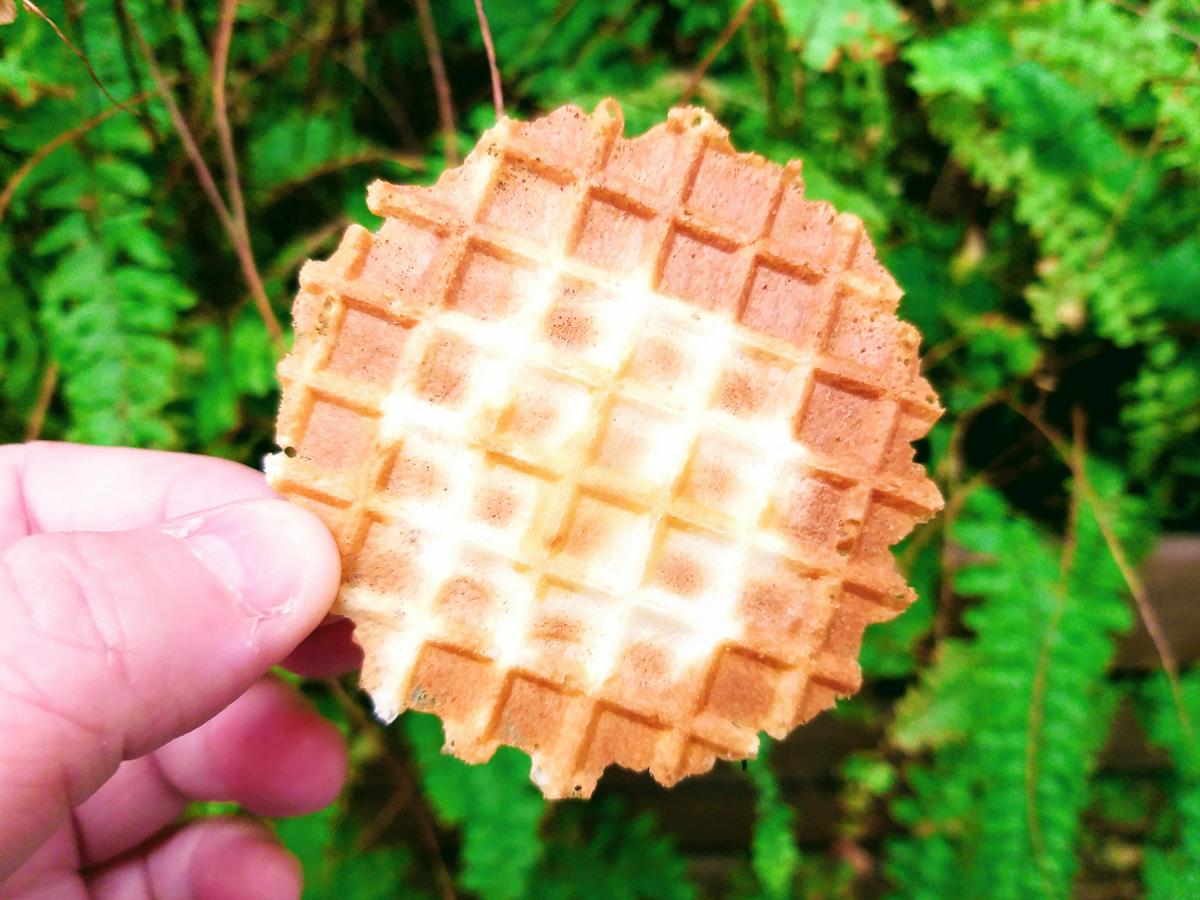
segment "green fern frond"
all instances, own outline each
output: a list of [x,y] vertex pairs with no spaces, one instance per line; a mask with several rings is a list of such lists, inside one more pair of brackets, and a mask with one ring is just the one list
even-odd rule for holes
[[601,896],[607,900],[693,900],[697,893],[688,878],[686,862],[671,842],[659,832],[653,818],[647,813],[633,814],[613,798],[586,805],[561,803],[554,810],[546,838],[546,848],[536,873],[530,882],[528,896],[533,900],[585,900]]
[[[911,84],[927,102],[933,130],[950,145],[956,158],[994,192],[1014,196],[1016,218],[1029,227],[1042,246],[1040,277],[1026,292],[1034,314],[1045,334],[1079,328],[1090,310],[1099,333],[1123,345],[1157,333],[1158,324],[1151,315],[1162,299],[1159,288],[1140,261],[1151,247],[1178,247],[1186,256],[1194,257],[1193,237],[1200,220],[1196,210],[1163,208],[1160,187],[1176,161],[1156,153],[1156,146],[1137,154],[1128,149],[1128,140],[1108,124],[1100,103],[1111,92],[1130,88],[1104,85],[1097,98],[1085,89],[1096,89],[1095,78],[1079,87],[1039,61],[1044,47],[1023,15],[982,22],[909,45],[904,54],[914,68]],[[1074,72],[1058,55],[1048,61]],[[1036,36],[1014,43],[1008,33]],[[1070,31],[1065,24],[1057,23],[1052,35]],[[1086,41],[1090,32],[1082,28],[1078,40]]]
[[767,900],[782,900],[794,895],[794,885],[802,860],[793,829],[795,813],[782,797],[779,781],[771,767],[769,757],[771,742],[766,736],[762,736],[758,758],[747,762],[746,769],[749,778],[755,789],[755,824],[750,846],[751,867],[758,885],[758,896]]
[[[952,534],[971,559],[954,580],[959,593],[980,600],[964,617],[976,637],[944,645],[942,659],[926,674],[920,691],[902,705],[894,731],[899,745],[933,747],[934,763],[907,773],[913,796],[896,801],[893,813],[915,833],[891,845],[887,870],[901,895],[936,896],[959,881],[968,896],[1057,897],[1069,895],[1076,865],[1075,847],[1088,791],[1088,776],[1107,731],[1115,697],[1105,678],[1117,634],[1131,623],[1120,573],[1108,553],[1093,509],[1078,495],[1073,547],[1063,547],[1031,523],[1014,514],[995,491],[980,488],[968,498]],[[1120,538],[1145,530],[1138,507],[1120,495],[1120,480],[1112,470],[1093,462],[1088,469],[1092,488],[1103,503],[1105,521],[1115,518]]]
[[1200,896],[1200,765],[1194,728],[1200,720],[1200,671],[1192,671],[1180,680],[1181,700],[1186,722],[1181,717],[1165,675],[1157,675],[1145,691],[1142,701],[1148,733],[1153,742],[1167,751],[1174,768],[1168,783],[1168,797],[1174,822],[1173,839],[1170,845],[1148,848],[1144,863],[1143,874],[1148,897],[1158,900]]
[[461,884],[488,900],[526,897],[532,877],[544,849],[539,839],[539,828],[546,804],[529,779],[529,758],[513,748],[501,747],[486,765],[469,765],[442,752],[443,739],[439,721],[434,716],[408,713],[402,721],[415,757],[425,795],[442,821],[463,831]]

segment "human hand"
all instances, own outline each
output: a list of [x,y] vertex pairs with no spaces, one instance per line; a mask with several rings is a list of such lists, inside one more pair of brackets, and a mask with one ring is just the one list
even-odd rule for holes
[[0,897],[294,897],[300,893],[300,869],[263,827],[237,820],[204,820],[168,832],[190,799],[236,801],[257,815],[294,815],[320,809],[338,794],[346,772],[345,748],[338,732],[289,687],[265,674],[278,661],[306,675],[328,675],[351,668],[358,662],[347,621],[321,627],[340,580],[337,550],[327,531],[310,513],[276,498],[258,472],[226,461],[176,454],[58,444],[0,446]]

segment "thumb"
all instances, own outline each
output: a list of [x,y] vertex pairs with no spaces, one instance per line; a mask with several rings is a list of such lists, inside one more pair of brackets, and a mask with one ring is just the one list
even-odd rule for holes
[[279,500],[254,500],[226,506],[152,527],[127,532],[38,534],[15,542],[0,559],[0,805],[0,882],[7,862],[30,851],[70,810],[104,783],[122,760],[141,756],[203,722],[231,702],[320,623],[334,596],[340,573],[336,545],[322,524],[306,510]]

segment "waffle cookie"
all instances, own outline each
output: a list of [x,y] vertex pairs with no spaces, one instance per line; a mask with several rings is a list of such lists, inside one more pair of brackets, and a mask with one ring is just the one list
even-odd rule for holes
[[677,109],[643,137],[625,138],[618,104],[605,100],[591,116],[572,106],[525,124],[505,118],[485,134],[465,162],[429,188],[371,184],[368,205],[385,222],[376,233],[352,225],[331,260],[305,264],[294,310],[296,344],[281,366],[280,452],[267,461],[274,488],[319,513],[335,535],[343,555],[343,583],[335,610],[352,618],[366,658],[361,681],[385,721],[410,708],[436,713],[444,721],[447,751],[469,761],[486,760],[500,743],[518,746],[532,757],[532,777],[548,797],[588,796],[609,764],[650,771],[663,785],[756,752],[759,730],[779,737],[860,687],[859,646],[865,625],[892,618],[914,599],[888,548],[942,506],[938,490],[915,461],[911,442],[925,434],[942,410],[918,368],[919,334],[895,316],[901,291],[879,263],[858,219],[804,198],[800,168],[733,151],[726,131],[701,109]]

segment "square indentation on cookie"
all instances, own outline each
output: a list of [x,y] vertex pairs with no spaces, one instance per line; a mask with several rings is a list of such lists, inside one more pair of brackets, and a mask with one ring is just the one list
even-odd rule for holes
[[703,709],[735,724],[757,729],[773,707],[777,687],[782,671],[740,648],[728,647],[720,652],[710,677],[708,695]]
[[680,321],[668,316],[651,315],[639,331],[622,377],[651,391],[663,402],[673,406],[694,407],[703,402],[712,378],[714,363],[725,350],[725,335],[710,335],[696,323]]
[[369,307],[365,308],[351,305],[346,309],[339,332],[325,367],[328,371],[345,377],[383,387],[391,384],[397,372],[402,354],[410,333],[410,325],[383,316]]
[[609,372],[615,371],[626,354],[633,324],[614,290],[573,278],[563,278],[555,288],[555,297],[550,306],[542,325],[542,334],[555,349],[577,356],[589,364]]
[[852,244],[852,236],[836,226],[837,210],[826,201],[809,201],[804,198],[802,188],[797,185],[786,189],[771,228],[771,236],[787,248],[789,256],[812,267],[822,273],[836,274],[846,263]]
[[849,491],[854,484],[833,475],[811,470],[801,466],[793,466],[780,481],[774,507],[774,525],[798,543],[809,556],[818,558],[832,552],[843,556],[848,555],[858,535],[859,522],[850,509]]
[[681,298],[703,309],[732,314],[738,309],[744,277],[744,265],[732,246],[718,238],[689,229],[676,228],[669,237],[656,289],[662,293]]
[[535,275],[530,264],[486,243],[470,241],[456,279],[447,296],[447,307],[479,318],[493,320],[516,313],[523,303],[529,302],[535,279]]
[[741,317],[742,324],[761,333],[785,340],[801,348],[812,348],[830,313],[831,285],[800,270],[760,261],[756,265],[752,274],[750,287]]
[[447,446],[422,440],[414,436],[407,436],[393,448],[381,471],[382,501],[403,504],[439,504],[444,502],[451,489],[450,473],[456,468]]
[[452,721],[459,721],[476,712],[481,712],[484,705],[490,702],[499,674],[491,662],[456,647],[427,643],[421,649],[414,663],[405,704],[417,710],[434,713]]
[[591,742],[586,751],[584,768],[588,773],[597,775],[611,762],[633,770],[646,770],[655,763],[659,745],[667,736],[667,729],[650,725],[646,720],[603,707],[598,707],[590,731]]
[[417,312],[430,305],[428,288],[431,275],[446,247],[446,238],[423,224],[398,218],[388,218],[376,234],[371,236],[370,247],[364,258],[357,279],[372,285],[381,296],[391,299],[393,308]]
[[927,517],[931,513],[919,509],[903,499],[878,492],[873,492],[853,552],[854,561],[882,563],[887,564],[890,560],[890,548],[904,538],[918,522]]
[[452,562],[451,571],[438,587],[432,611],[444,620],[454,622],[453,632],[469,643],[473,651],[492,657],[514,653],[515,647],[503,645],[520,641],[524,611],[531,603],[534,585],[528,573],[517,570],[510,561],[493,553],[473,547],[464,547]]
[[686,200],[689,209],[713,220],[733,226],[748,240],[753,240],[761,234],[770,205],[770,199],[780,177],[779,169],[759,158],[747,158],[710,145],[703,152],[700,163]]
[[[488,399],[497,395],[506,388],[508,369],[496,358],[481,349],[465,337],[446,330],[436,330],[426,340],[424,352],[408,389],[423,409],[387,410],[392,415],[408,414],[425,425],[447,425],[453,420],[460,422],[475,415]],[[404,423],[397,421],[397,430],[403,434]]]
[[553,542],[555,566],[566,576],[606,591],[633,591],[637,586],[651,542],[653,523],[650,517],[634,509],[586,494],[580,494],[576,499],[559,534]]
[[343,576],[347,586],[354,588],[366,588],[373,592],[386,593],[391,598],[382,605],[388,608],[397,607],[418,598],[424,585],[424,568],[422,562],[426,550],[427,538],[421,530],[404,521],[383,521],[368,519],[354,552],[348,555],[348,564]]
[[892,426],[895,404],[869,387],[819,375],[815,377],[809,398],[796,423],[796,436],[805,445],[829,457],[845,460],[858,467],[870,469],[879,459]]
[[839,588],[836,580],[815,575],[782,558],[769,554],[761,554],[752,560],[745,570],[744,584],[737,601],[737,612],[743,624],[741,642],[756,652],[787,663],[806,657],[815,649],[815,644],[824,632]]
[[485,530],[489,546],[514,558],[522,556],[521,550],[526,537],[535,531],[534,526],[546,484],[544,479],[504,464],[497,463],[487,466],[475,487],[471,502],[470,517],[475,526]]
[[661,531],[647,568],[644,584],[649,596],[664,598],[669,602],[680,601],[711,616],[719,607],[727,606],[731,599],[725,589],[730,573],[737,568],[737,550],[734,543],[716,534],[690,526],[680,521],[668,519]]
[[829,340],[828,351],[831,355],[854,362],[896,377],[905,375],[907,366],[915,366],[918,356],[920,337],[915,328],[898,320],[889,310],[869,301],[855,298],[848,298],[842,302]]
[[365,460],[375,435],[378,418],[354,409],[335,400],[318,397],[313,404],[302,436],[296,447],[297,454],[300,458],[327,470],[344,471],[355,469]]
[[589,386],[548,371],[534,368],[526,371],[517,378],[508,402],[498,421],[495,442],[504,452],[535,465],[556,471],[583,451],[588,437],[594,401]]
[[506,229],[523,238],[543,244],[554,239],[561,224],[569,194],[568,187],[564,181],[550,177],[521,161],[505,156],[501,161],[482,215],[482,221],[486,224]]
[[542,752],[553,753],[574,736],[563,733],[563,725],[573,698],[558,681],[546,681],[524,675],[511,675],[506,690],[502,691],[500,708],[494,726],[494,736],[505,743],[519,748],[530,754]]
[[634,139],[618,138],[603,170],[605,176],[610,175],[655,195],[668,195],[677,190],[687,171],[690,160],[688,141],[681,135],[660,131],[651,140],[645,136]]
[[572,255],[605,270],[623,274],[634,272],[650,261],[647,257],[647,237],[651,219],[647,212],[617,195],[592,192],[587,199]]
[[623,489],[640,494],[657,494],[670,489],[685,464],[690,432],[685,422],[662,410],[631,401],[617,400],[608,409],[601,422],[601,434],[595,448],[590,475],[612,484],[614,490]]
[[716,515],[716,521],[745,527],[755,522],[766,506],[775,474],[775,466],[752,447],[738,442],[721,433],[704,431],[697,441],[679,489],[679,500],[691,507],[699,507],[705,515]]
[[788,417],[798,408],[803,386],[797,375],[796,366],[784,358],[749,347],[741,347],[729,358],[718,379],[713,405],[718,409],[740,419],[759,421]]
[[580,690],[591,690],[607,673],[599,670],[607,665],[602,645],[607,633],[609,642],[615,639],[609,632],[620,614],[620,606],[615,600],[603,594],[568,581],[546,579],[531,610],[529,626],[520,659],[521,664],[546,677]]

